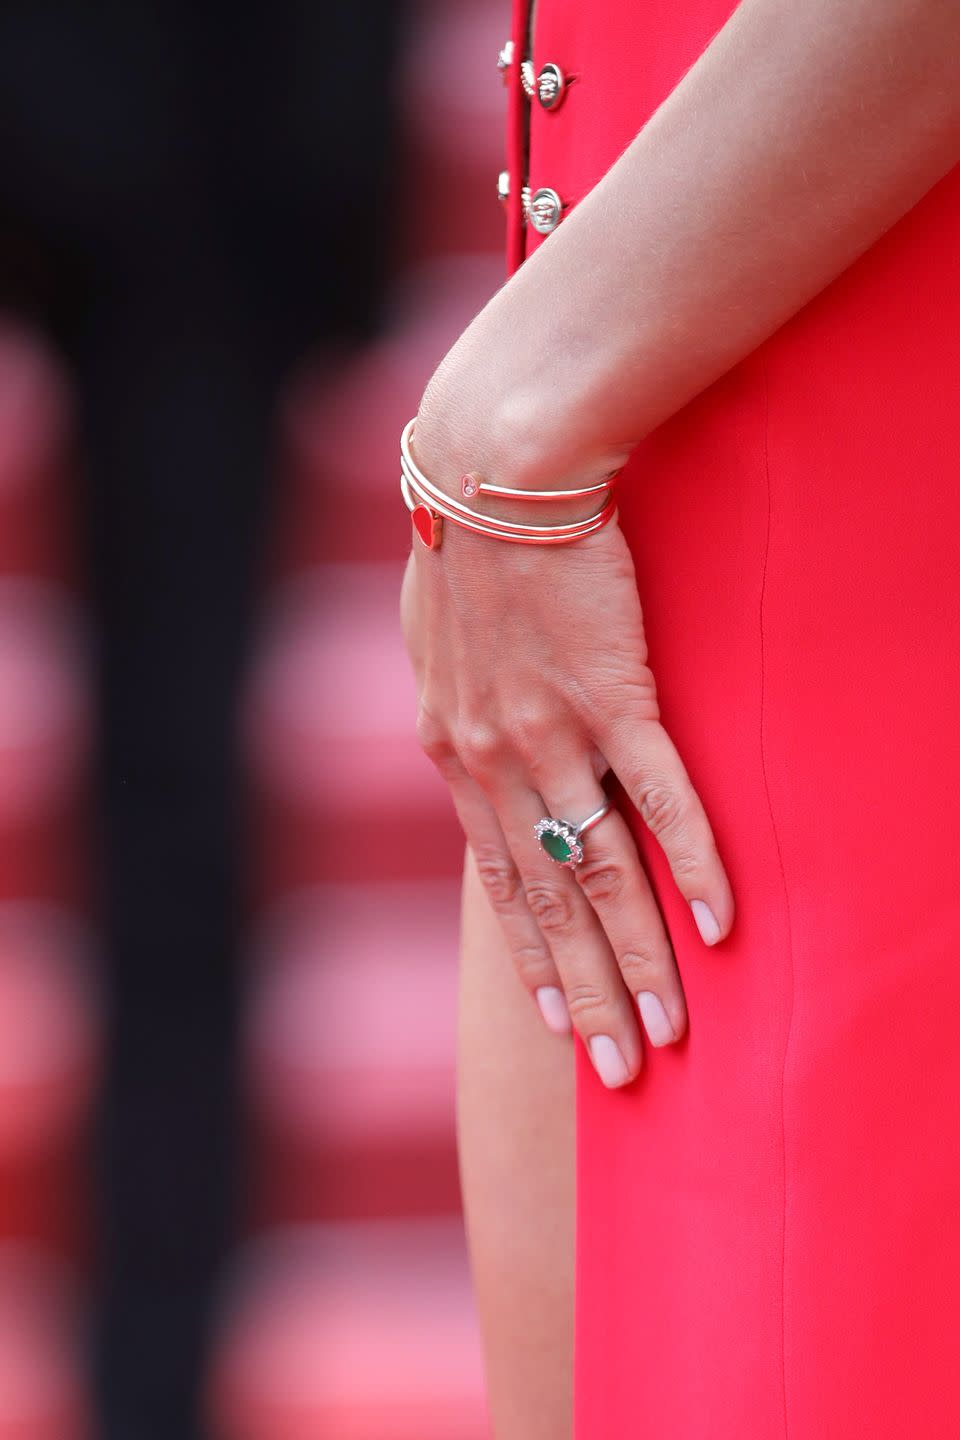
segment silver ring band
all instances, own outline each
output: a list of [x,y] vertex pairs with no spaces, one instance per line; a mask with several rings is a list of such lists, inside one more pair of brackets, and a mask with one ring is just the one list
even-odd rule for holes
[[609,798],[594,812],[578,825],[552,816],[544,816],[533,828],[542,850],[553,862],[569,868],[575,868],[584,861],[582,838],[608,814],[613,806]]
[[603,818],[607,815],[612,807],[612,801],[606,800],[601,807],[581,823],[577,828],[577,833],[578,839],[585,834],[597,824]]

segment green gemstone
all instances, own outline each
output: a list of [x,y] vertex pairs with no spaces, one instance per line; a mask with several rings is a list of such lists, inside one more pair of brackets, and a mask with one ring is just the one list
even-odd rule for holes
[[571,847],[562,835],[557,835],[548,830],[540,835],[540,844],[547,854],[557,862],[564,863],[570,860],[572,854]]

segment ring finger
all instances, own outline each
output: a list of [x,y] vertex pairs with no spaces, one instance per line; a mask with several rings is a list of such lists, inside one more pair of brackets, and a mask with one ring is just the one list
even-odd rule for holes
[[[642,1065],[642,1048],[638,1023],[613,952],[596,912],[568,869],[550,859],[534,834],[534,826],[547,813],[536,790],[518,786],[505,795],[493,797],[499,820],[519,870],[529,906],[550,947],[563,985],[574,1027],[584,1041],[598,1075],[607,1087],[619,1087],[636,1077]],[[601,788],[588,774],[583,789],[594,797],[584,814],[604,803]]]
[[[620,812],[614,807],[582,837],[583,859],[571,873],[598,916],[628,991],[635,998],[648,1041],[657,1047],[677,1041],[687,1028],[687,1012],[680,975],[665,924],[629,827]],[[561,784],[545,787],[552,816],[588,815],[592,788],[588,782],[572,789]],[[572,766],[559,768],[559,773],[570,773]]]
[[446,775],[455,807],[488,899],[499,920],[520,979],[536,1001],[546,1025],[556,1034],[569,1034],[572,1028],[560,979],[549,947],[528,907],[519,873],[493,807],[479,786],[457,762],[447,767]]

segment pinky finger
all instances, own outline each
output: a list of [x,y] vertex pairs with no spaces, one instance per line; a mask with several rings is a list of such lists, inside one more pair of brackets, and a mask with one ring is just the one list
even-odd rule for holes
[[494,809],[477,783],[463,770],[458,774],[446,774],[460,823],[464,830],[476,869],[487,897],[498,918],[520,980],[533,997],[548,1028],[558,1034],[572,1033],[572,1023],[560,979],[550,951],[527,901],[522,881]]

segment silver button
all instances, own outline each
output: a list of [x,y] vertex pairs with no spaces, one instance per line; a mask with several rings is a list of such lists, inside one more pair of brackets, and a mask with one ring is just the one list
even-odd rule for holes
[[498,197],[501,202],[505,202],[508,200],[510,191],[510,175],[508,170],[503,170],[499,172],[497,183],[497,191]]
[[561,102],[568,82],[559,66],[552,63],[545,64],[541,69],[539,76],[535,75],[533,64],[530,60],[524,60],[520,67],[521,82],[525,93],[530,100],[536,98],[545,110],[556,109]]
[[557,108],[563,99],[567,82],[560,67],[552,63],[548,63],[543,66],[537,79],[536,90],[538,101],[545,110],[549,110]]
[[506,41],[499,51],[497,59],[497,67],[501,74],[504,84],[506,84],[508,79],[508,72],[513,62],[514,48],[514,43],[512,39]]
[[530,196],[527,213],[530,223],[537,232],[544,235],[551,233],[558,225],[565,206],[559,195],[553,188],[541,187]]

